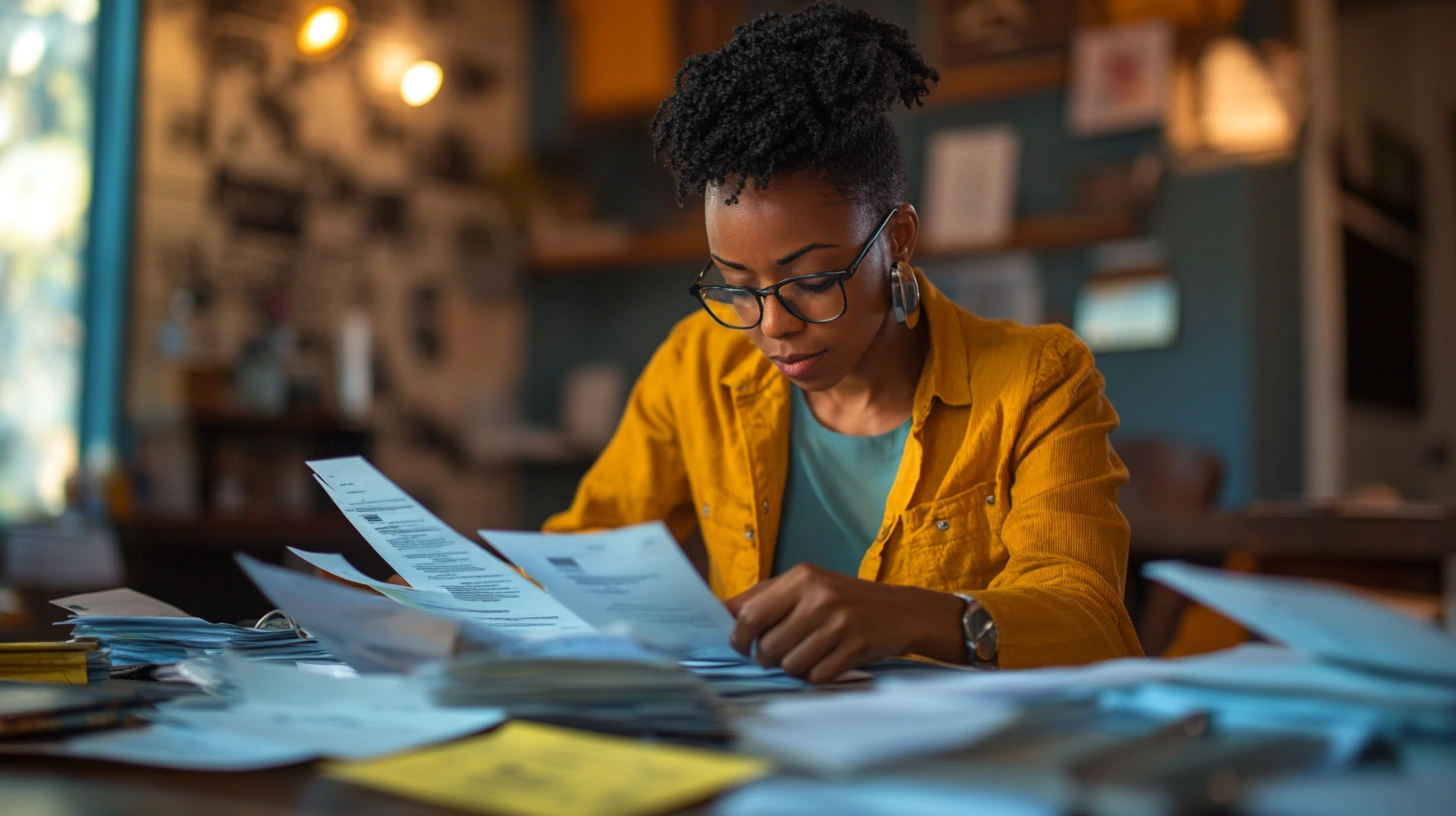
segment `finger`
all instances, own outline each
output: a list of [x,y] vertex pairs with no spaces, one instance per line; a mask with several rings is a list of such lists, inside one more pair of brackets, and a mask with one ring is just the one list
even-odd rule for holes
[[406,587],[410,587],[410,584],[398,574],[393,574],[387,579],[387,583],[398,585]]
[[811,597],[801,593],[791,612],[776,624],[759,635],[755,655],[760,665],[767,668],[781,665],[782,661],[802,643],[822,628],[829,613]]
[[751,599],[773,585],[777,578],[770,578],[758,583],[741,593],[728,599],[724,603],[730,613],[736,617],[744,604]]
[[784,671],[791,676],[806,679],[821,662],[839,647],[846,634],[837,627],[825,624],[818,627],[796,645],[782,660],[780,664]]
[[831,683],[844,673],[867,663],[871,662],[857,638],[848,637],[839,642],[838,646],[809,671],[806,678],[809,682],[817,684]]
[[778,582],[745,601],[739,610],[735,627],[730,642],[734,649],[745,656],[750,655],[754,643],[762,634],[785,618],[792,610],[798,599],[796,588],[782,582]]

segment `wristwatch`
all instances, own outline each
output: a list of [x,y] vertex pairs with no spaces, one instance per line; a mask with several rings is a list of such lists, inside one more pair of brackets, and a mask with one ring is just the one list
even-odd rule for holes
[[961,626],[967,645],[972,665],[981,668],[996,668],[998,664],[999,642],[999,635],[997,627],[988,610],[977,600],[971,596],[958,594],[956,595],[967,603],[961,617]]

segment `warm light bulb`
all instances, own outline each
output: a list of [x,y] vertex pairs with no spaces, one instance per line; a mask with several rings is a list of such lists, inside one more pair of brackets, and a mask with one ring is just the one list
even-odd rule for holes
[[443,71],[437,63],[426,60],[413,63],[404,73],[400,82],[400,93],[403,100],[411,106],[421,106],[432,100],[440,89],[443,79]]
[[38,67],[43,59],[47,45],[46,37],[41,31],[32,28],[20,33],[13,42],[8,57],[8,67],[11,74],[17,77],[28,75]]
[[349,30],[349,18],[344,10],[336,6],[329,5],[320,7],[311,13],[305,20],[298,33],[298,49],[307,56],[318,56],[326,53],[343,41]]
[[1230,154],[1274,153],[1287,150],[1296,138],[1294,123],[1269,74],[1247,43],[1235,38],[1224,38],[1211,43],[1203,56],[1200,67],[1201,123],[1207,144],[1218,152]]

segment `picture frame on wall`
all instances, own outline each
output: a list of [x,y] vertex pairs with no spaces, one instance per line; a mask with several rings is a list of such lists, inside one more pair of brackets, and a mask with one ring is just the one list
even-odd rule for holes
[[1131,24],[1085,29],[1078,33],[1072,47],[1072,70],[1068,122],[1073,131],[1084,138],[1161,126],[1168,115],[1173,66],[1174,34],[1172,26],[1164,20],[1148,20]]
[[1085,20],[1082,0],[923,0],[920,17],[925,21],[922,47],[941,74],[941,81],[927,101],[932,104],[1002,96],[1064,86],[1068,69],[1067,51],[1074,33]]
[[992,246],[1006,241],[1014,227],[1020,145],[1018,133],[1009,125],[947,129],[933,133],[927,143],[925,242],[928,248],[947,251]]

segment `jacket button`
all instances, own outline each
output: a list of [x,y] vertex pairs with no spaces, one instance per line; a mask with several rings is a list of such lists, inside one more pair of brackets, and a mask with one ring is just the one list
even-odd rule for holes
[[710,515],[710,506],[706,504],[702,506],[701,510],[703,518],[708,518]]
[[762,502],[762,510],[764,513],[768,513],[770,509],[770,503],[766,500]]
[[935,526],[938,531],[944,532],[950,529],[950,523],[946,520],[943,519],[935,521]]
[[744,534],[745,539],[749,541],[753,541],[755,537],[755,534],[753,530],[746,530]]
[[993,507],[996,503],[996,498],[994,494],[991,494],[986,497],[986,504]]

